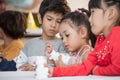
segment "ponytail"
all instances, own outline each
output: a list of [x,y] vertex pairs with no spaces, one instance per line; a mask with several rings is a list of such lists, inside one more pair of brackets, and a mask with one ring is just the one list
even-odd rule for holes
[[[96,36],[92,33],[90,23],[89,24],[88,31],[88,35],[91,42],[91,46],[94,47],[96,42]],[[82,8],[78,8],[78,10],[79,10],[83,13],[89,18],[91,14],[90,11],[89,11],[86,9]]]

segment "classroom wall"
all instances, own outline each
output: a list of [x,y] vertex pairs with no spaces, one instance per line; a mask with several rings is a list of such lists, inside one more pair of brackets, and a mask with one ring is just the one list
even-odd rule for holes
[[[76,10],[78,8],[84,8],[88,9],[88,4],[89,0],[66,0],[68,1],[68,5],[71,7],[72,11]],[[28,12],[29,10],[24,9],[23,9],[9,5],[7,6],[7,10],[15,10],[24,12]],[[39,5],[34,8],[35,9],[30,10],[31,12],[37,13],[39,9],[39,7],[40,5]],[[40,4],[41,4],[41,1],[43,0],[40,0]]]
[[89,0],[67,0],[70,7],[71,7],[72,11],[76,10],[78,8],[84,8],[88,9],[88,4]]

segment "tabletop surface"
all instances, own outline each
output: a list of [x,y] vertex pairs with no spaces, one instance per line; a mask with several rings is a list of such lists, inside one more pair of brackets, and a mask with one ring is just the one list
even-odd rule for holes
[[[39,80],[35,78],[35,72],[29,71],[8,71],[4,72],[0,72],[0,80]],[[91,75],[87,76],[76,76],[62,77],[57,77],[45,78],[39,79],[42,80],[120,80],[120,76],[100,76]]]

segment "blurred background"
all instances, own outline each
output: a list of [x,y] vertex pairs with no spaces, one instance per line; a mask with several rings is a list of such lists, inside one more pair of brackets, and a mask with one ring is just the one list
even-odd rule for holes
[[[78,8],[84,8],[88,9],[88,5],[87,7],[88,3],[89,0],[67,0],[70,7],[71,7],[72,11],[73,11]],[[26,10],[27,9],[16,7],[11,5],[7,5],[7,10],[16,10],[24,12],[27,12],[32,11],[33,13],[37,13],[42,0],[38,0],[37,4],[38,2],[39,4],[38,5],[34,5],[34,8]],[[19,1],[20,0],[18,0],[18,1]],[[21,0],[21,1],[22,1],[23,0]],[[29,1],[30,0],[28,0],[28,1]]]
[[[23,43],[24,42],[31,38],[35,37],[39,37],[41,35],[42,31],[41,26],[38,21],[37,16],[37,14],[39,10],[40,5],[42,1],[43,0],[0,0],[0,10],[1,10],[0,12],[2,12],[2,7],[3,8],[6,10],[11,10],[23,12],[26,16],[27,18],[27,33],[23,39]],[[90,0],[67,0],[68,4],[70,7],[72,11],[74,11],[78,8],[83,8],[88,9],[88,1]],[[6,4],[1,4],[4,2]]]

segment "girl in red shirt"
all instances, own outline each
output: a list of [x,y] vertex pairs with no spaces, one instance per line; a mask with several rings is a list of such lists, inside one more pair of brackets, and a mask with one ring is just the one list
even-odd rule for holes
[[111,76],[120,76],[120,40],[120,20],[120,0],[90,0],[89,3],[89,9],[91,13],[90,19],[89,20],[91,24],[92,28],[91,29],[94,34],[98,36],[94,50],[90,53],[86,61],[83,62],[83,63],[72,66],[66,67],[50,67],[49,70],[49,76],[74,76],[87,75],[92,74],[96,75]]

